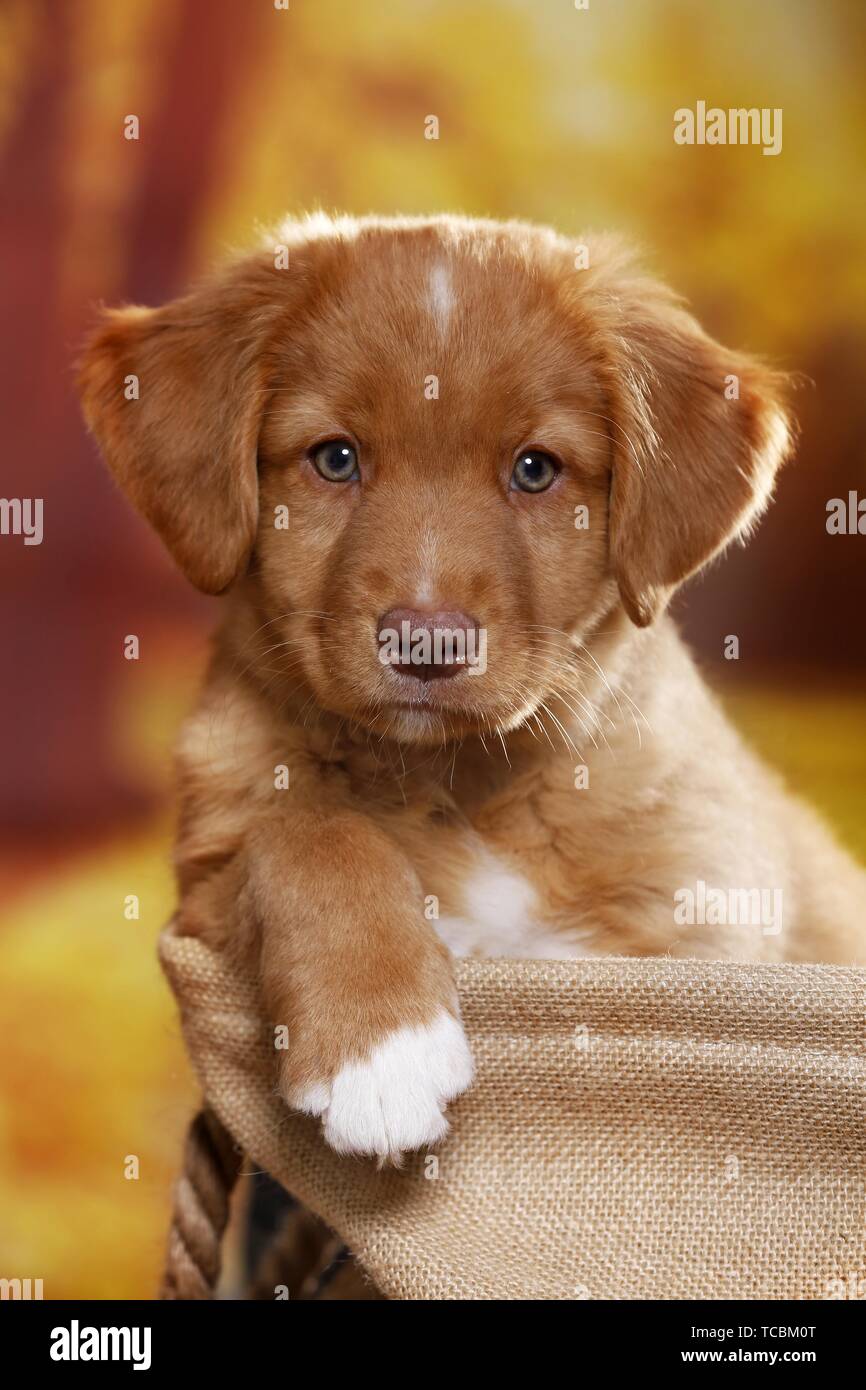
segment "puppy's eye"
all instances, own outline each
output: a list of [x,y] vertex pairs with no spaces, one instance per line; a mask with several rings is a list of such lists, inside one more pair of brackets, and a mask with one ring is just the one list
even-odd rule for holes
[[317,471],[326,480],[332,482],[347,482],[359,476],[357,454],[353,445],[344,439],[337,439],[328,441],[315,447],[310,456]]
[[551,456],[539,450],[528,450],[519,456],[515,464],[511,481],[512,487],[527,492],[541,492],[550,487],[558,474],[559,468]]

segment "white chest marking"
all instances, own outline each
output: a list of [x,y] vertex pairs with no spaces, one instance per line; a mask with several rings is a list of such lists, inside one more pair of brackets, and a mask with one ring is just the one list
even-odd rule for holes
[[573,959],[595,954],[582,948],[571,936],[537,921],[537,895],[525,878],[485,850],[480,853],[475,871],[462,887],[462,911],[460,915],[444,916],[434,924],[439,935],[455,956],[501,957],[539,959]]

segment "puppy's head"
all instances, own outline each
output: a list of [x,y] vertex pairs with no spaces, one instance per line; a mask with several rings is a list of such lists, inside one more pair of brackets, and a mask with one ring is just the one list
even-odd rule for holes
[[243,577],[268,628],[268,662],[310,686],[321,706],[399,738],[420,741],[516,727],[566,682],[575,645],[619,603],[639,627],[652,623],[678,585],[750,525],[767,501],[789,437],[778,375],[713,343],[662,287],[637,275],[615,246],[590,245],[588,269],[567,241],[545,230],[444,218],[427,221],[312,221],[283,230],[277,247],[239,262],[186,298],[157,310],[128,309],[110,313],[85,350],[81,377],[86,416],[112,469],[194,584],[219,593]]

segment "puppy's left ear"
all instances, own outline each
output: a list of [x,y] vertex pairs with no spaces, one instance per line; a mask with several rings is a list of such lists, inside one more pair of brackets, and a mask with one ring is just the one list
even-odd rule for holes
[[617,331],[609,358],[608,391],[614,454],[610,515],[610,555],[623,603],[632,622],[646,627],[663,608],[677,586],[737,537],[743,537],[770,500],[777,470],[790,451],[792,432],[785,404],[786,378],[750,358],[724,350],[656,283],[642,280],[632,287],[637,293],[616,295]]
[[256,536],[258,510],[257,441],[267,384],[266,344],[280,298],[265,264],[253,258],[183,298],[156,310],[131,307],[107,312],[86,346],[79,365],[79,383],[85,417],[113,474],[139,511],[151,523],[186,576],[205,593],[221,593],[245,568]]

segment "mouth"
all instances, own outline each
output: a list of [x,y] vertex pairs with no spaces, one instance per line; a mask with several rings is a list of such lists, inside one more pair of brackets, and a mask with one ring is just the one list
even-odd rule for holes
[[450,680],[471,669],[464,658],[456,657],[452,660],[445,660],[441,662],[421,663],[391,663],[389,668],[402,676],[406,676],[425,685],[438,680]]
[[[432,687],[419,684],[413,695],[394,692],[392,698],[368,703],[360,716],[362,722],[375,731],[413,743],[439,744],[444,737],[460,739],[475,734],[494,736],[498,733],[510,733],[519,728],[531,710],[530,704],[520,710],[496,702],[489,704],[483,699],[470,703],[468,699],[447,699],[439,687],[449,682],[435,682]],[[470,694],[461,684],[461,696]]]
[[399,711],[410,714],[423,715],[450,715],[466,717],[471,713],[462,705],[437,699],[433,701],[423,690],[415,699],[400,699],[387,702],[384,708],[393,711]]
[[416,669],[410,673],[395,670],[396,682],[392,681],[393,697],[386,702],[388,708],[414,712],[441,712],[458,714],[467,712],[465,679],[460,679],[461,673],[465,678],[466,667],[458,667],[444,678],[439,673],[439,678],[430,677]]
[[385,697],[377,707],[391,715],[400,715],[411,722],[413,718],[427,725],[440,719],[446,722],[471,723],[478,718],[480,706],[464,678],[425,680],[414,673],[410,675],[394,672],[397,679],[387,681],[390,688],[382,692]]
[[464,714],[467,713],[462,706],[438,701],[434,704],[422,696],[414,700],[404,700],[388,702],[385,708],[392,710],[399,710],[411,713],[422,713],[426,714],[441,713]]

